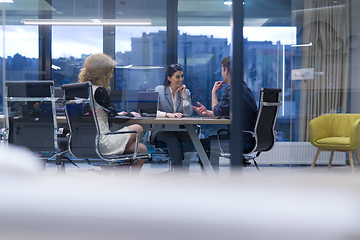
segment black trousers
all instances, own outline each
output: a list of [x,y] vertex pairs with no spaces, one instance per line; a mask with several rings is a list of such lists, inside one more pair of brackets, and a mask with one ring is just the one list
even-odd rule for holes
[[194,151],[194,147],[192,143],[191,139],[187,132],[183,131],[160,131],[156,136],[155,142],[156,141],[165,144],[168,150],[168,152],[172,161],[172,165],[173,165],[175,169],[182,166],[182,162],[184,159],[184,152],[190,152]]

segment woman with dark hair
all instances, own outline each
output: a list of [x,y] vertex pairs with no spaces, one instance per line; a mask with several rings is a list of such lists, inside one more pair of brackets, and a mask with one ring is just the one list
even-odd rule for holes
[[[183,83],[184,79],[183,71],[180,64],[172,64],[167,67],[164,84],[156,87],[155,89],[159,94],[158,108],[157,117],[178,118],[191,116],[193,112],[191,101],[191,94],[190,92]],[[184,158],[184,152],[189,152],[193,151],[193,145],[187,132],[173,131],[175,132],[167,131],[158,131],[152,133],[151,138],[152,142],[160,142],[166,145],[175,170],[178,169],[182,169],[182,161]]]

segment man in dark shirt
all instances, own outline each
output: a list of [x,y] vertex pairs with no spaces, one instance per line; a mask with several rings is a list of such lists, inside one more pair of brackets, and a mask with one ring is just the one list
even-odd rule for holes
[[[199,114],[203,116],[218,117],[224,117],[229,118],[230,102],[231,81],[230,62],[230,56],[223,58],[222,63],[222,73],[223,81],[219,81],[215,82],[212,91],[212,110],[208,110],[205,106],[198,102],[199,107],[192,106]],[[255,126],[257,115],[257,106],[254,98],[250,90],[243,80],[243,100],[244,108],[243,121],[244,131],[253,131]],[[244,133],[243,144],[243,151],[246,153],[250,152],[254,147],[255,145],[255,140],[250,134]],[[210,140],[214,139],[214,136],[210,136],[209,138],[202,140],[203,146],[208,152],[210,148]],[[224,83],[229,84],[226,88],[219,102],[218,100],[217,93],[222,88]],[[244,161],[244,165],[248,165],[248,163]]]

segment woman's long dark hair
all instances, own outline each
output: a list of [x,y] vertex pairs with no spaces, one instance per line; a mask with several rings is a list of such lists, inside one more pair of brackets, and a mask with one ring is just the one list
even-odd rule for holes
[[172,77],[177,71],[183,71],[183,70],[180,64],[176,63],[177,64],[172,64],[167,67],[164,83],[165,86],[169,86],[170,84],[169,79],[168,81],[168,77]]

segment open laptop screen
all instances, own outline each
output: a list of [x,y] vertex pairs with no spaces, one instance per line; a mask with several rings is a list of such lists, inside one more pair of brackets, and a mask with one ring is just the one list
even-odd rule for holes
[[158,92],[152,91],[144,91],[138,93],[138,111],[142,116],[147,117],[156,117],[157,112],[158,98]]

